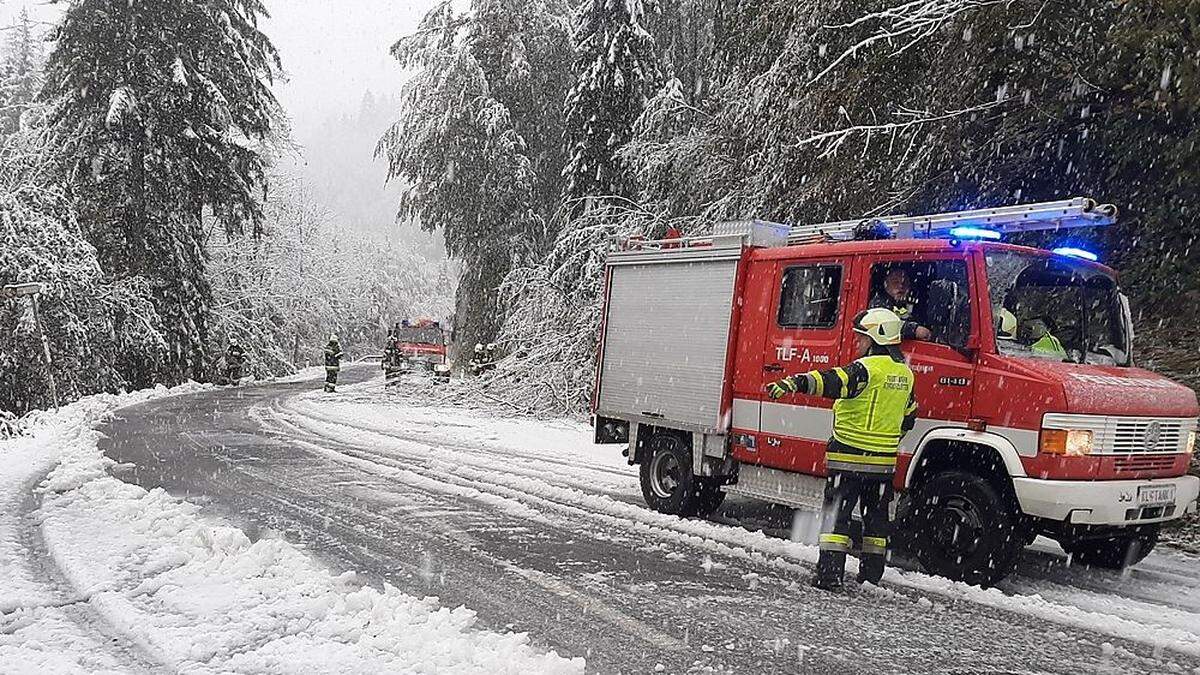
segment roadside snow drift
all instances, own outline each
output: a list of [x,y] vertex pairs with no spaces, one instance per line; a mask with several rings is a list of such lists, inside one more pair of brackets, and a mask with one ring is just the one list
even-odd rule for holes
[[[43,494],[41,509],[34,515],[45,550],[76,600],[89,606],[101,633],[125,638],[145,662],[172,670],[190,672],[294,673],[333,672],[474,673],[582,673],[584,661],[536,652],[525,635],[474,630],[474,611],[441,607],[436,598],[417,599],[387,585],[381,590],[362,585],[353,573],[333,575],[286,541],[267,539],[252,542],[238,529],[205,522],[199,508],[156,489],[148,492],[107,475],[112,463],[95,447],[99,435],[91,426],[117,407],[151,397],[142,393],[123,397],[95,397],[64,410],[32,439],[21,439],[24,448],[39,446],[44,457],[57,457],[58,463],[39,488]],[[46,611],[48,590],[33,588],[38,581],[26,574],[11,587],[28,591],[11,599],[0,596],[0,663],[52,670],[91,670],[129,666],[114,657],[113,664],[83,654],[94,645],[82,636],[70,642],[81,652],[72,658],[60,648],[45,650],[39,642],[58,629],[37,613]],[[0,588],[7,588],[15,569],[13,523],[0,522],[0,548]],[[24,478],[2,472],[7,498]]]

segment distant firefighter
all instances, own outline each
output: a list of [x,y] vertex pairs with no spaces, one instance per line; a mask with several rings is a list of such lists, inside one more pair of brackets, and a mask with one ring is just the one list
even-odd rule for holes
[[225,374],[228,384],[237,385],[244,374],[244,367],[247,357],[245,350],[239,345],[231,341],[224,358],[225,362]]
[[478,375],[495,369],[498,359],[496,343],[490,343],[485,346],[482,344],[475,344],[474,353],[472,358],[468,365],[469,371],[474,375]]
[[324,387],[324,391],[328,393],[332,393],[336,391],[337,380],[340,369],[340,364],[343,354],[337,335],[332,335],[324,351],[326,378]]

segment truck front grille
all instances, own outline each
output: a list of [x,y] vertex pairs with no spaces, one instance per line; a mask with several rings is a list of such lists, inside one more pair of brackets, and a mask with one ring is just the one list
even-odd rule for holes
[[1149,471],[1161,471],[1171,469],[1175,463],[1175,458],[1171,456],[1156,454],[1141,453],[1128,456],[1119,457],[1114,459],[1114,472],[1119,473],[1137,473]]
[[1127,417],[1049,413],[1044,416],[1042,427],[1052,429],[1070,429],[1089,430],[1093,432],[1094,444],[1093,454],[1125,454],[1180,453],[1185,451],[1188,435],[1197,428],[1197,421],[1193,418],[1144,417]]

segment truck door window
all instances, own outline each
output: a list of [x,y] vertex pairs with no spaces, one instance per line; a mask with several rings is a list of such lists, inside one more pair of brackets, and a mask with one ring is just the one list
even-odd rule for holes
[[895,310],[906,321],[929,329],[932,334],[932,341],[954,347],[966,345],[971,329],[970,298],[967,267],[965,260],[937,260],[919,262],[890,262],[873,265],[871,273],[871,307],[883,307]]
[[837,321],[842,274],[842,266],[832,265],[793,267],[784,270],[778,316],[779,326],[789,328],[832,328]]

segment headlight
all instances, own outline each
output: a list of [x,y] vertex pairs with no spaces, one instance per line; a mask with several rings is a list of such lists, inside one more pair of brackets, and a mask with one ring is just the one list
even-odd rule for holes
[[1089,430],[1075,430],[1043,429],[1041,433],[1040,448],[1042,453],[1070,456],[1083,456],[1091,454],[1093,447],[1093,432]]
[[1185,448],[1185,452],[1190,455],[1194,452],[1196,443],[1197,434],[1197,430],[1191,430],[1187,436]]

